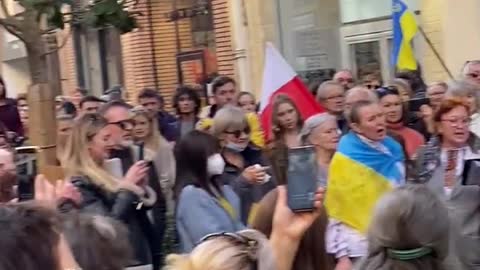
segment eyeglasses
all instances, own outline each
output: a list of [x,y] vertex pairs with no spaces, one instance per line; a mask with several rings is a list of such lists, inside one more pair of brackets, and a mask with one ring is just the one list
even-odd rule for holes
[[123,120],[115,122],[109,122],[108,124],[112,125],[116,125],[122,129],[124,130],[128,130],[132,129],[135,124],[133,120],[129,119],[125,120]]
[[476,78],[480,77],[480,74],[473,73],[469,73],[468,75],[467,73],[467,76],[475,79]]
[[453,119],[443,119],[440,121],[445,122],[446,122],[450,124],[450,125],[455,127],[456,126],[468,126],[470,124],[470,120],[469,118],[457,119],[451,118]]
[[224,133],[234,135],[237,139],[241,137],[242,133],[247,134],[245,135],[249,135],[251,131],[249,126],[246,127],[242,130],[229,131],[225,131]]
[[387,87],[382,87],[375,89],[375,91],[378,97],[381,98],[387,95],[399,95],[399,92],[397,87],[393,86],[385,86]]
[[451,118],[453,119],[443,119],[440,121],[445,122],[446,122],[450,124],[450,125],[455,127],[462,126],[468,126],[470,123],[471,122],[469,118],[457,119]]
[[343,82],[350,83],[354,83],[354,80],[351,78],[338,78],[338,82],[343,83]]
[[259,245],[258,241],[236,233],[221,232],[219,233],[215,233],[209,234],[202,238],[197,245],[207,241],[215,238],[222,237],[227,239],[236,244],[242,245],[245,249],[246,253],[250,259],[251,263],[251,270],[257,270],[258,266],[257,263],[257,256]]
[[326,100],[335,100],[342,99],[346,96],[343,94],[339,94],[341,95],[329,96],[331,97],[326,97]]

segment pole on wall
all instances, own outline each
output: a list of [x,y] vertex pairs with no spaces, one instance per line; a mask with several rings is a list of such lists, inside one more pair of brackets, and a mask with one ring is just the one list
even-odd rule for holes
[[444,70],[446,71],[450,79],[454,79],[454,77],[452,73],[441,56],[436,48],[433,43],[427,35],[423,28],[420,25],[418,28],[422,36],[425,40],[428,45],[433,52],[435,56],[439,61]]

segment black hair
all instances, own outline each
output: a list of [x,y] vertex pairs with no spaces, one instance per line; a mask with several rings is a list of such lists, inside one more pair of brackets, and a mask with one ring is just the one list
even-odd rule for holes
[[194,130],[189,133],[182,138],[175,148],[176,168],[177,175],[174,189],[176,198],[178,198],[182,190],[185,186],[192,185],[203,189],[208,192],[211,196],[215,196],[212,190],[212,184],[220,192],[219,185],[208,175],[207,168],[207,161],[210,156],[216,153],[219,153],[220,148],[218,140],[214,136],[200,131]]
[[140,99],[147,98],[156,98],[160,103],[162,105],[164,104],[164,100],[162,96],[157,92],[159,91],[149,88],[144,88],[138,95],[138,96],[137,100],[139,101]]
[[173,106],[176,110],[178,115],[179,114],[180,114],[179,106],[178,106],[180,98],[185,95],[186,95],[191,99],[194,101],[195,106],[194,111],[195,116],[199,113],[201,105],[201,101],[199,95],[198,95],[196,90],[189,86],[181,86],[177,88],[176,93],[173,99]]
[[90,95],[82,98],[79,103],[79,107],[82,108],[84,103],[89,102],[93,102],[106,103],[106,101],[95,96],[91,95]]
[[212,82],[212,94],[215,94],[218,88],[223,86],[229,83],[233,83],[234,85],[236,84],[235,80],[227,76],[218,76],[220,77],[216,77]]
[[3,78],[3,77],[0,76],[0,83],[3,87],[3,93],[0,94],[0,99],[5,99],[7,94],[7,88],[5,84],[5,82]]
[[99,111],[99,114],[103,116],[104,115],[111,109],[115,107],[120,107],[124,108],[128,110],[132,109],[132,106],[123,101],[119,100],[116,100],[105,103],[103,106],[102,105]]
[[0,269],[5,270],[15,270],[19,269],[26,270],[35,270],[39,269],[50,270],[56,270],[60,268],[57,249],[60,242],[60,237],[59,233],[61,230],[59,222],[59,217],[56,211],[41,206],[34,202],[26,202],[28,203],[8,204],[2,204],[0,207],[0,237],[1,235],[0,248],[3,254],[0,259]]

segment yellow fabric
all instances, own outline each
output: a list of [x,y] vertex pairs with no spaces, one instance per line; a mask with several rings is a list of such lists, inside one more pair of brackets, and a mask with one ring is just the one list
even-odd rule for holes
[[399,53],[397,64],[397,68],[401,70],[417,70],[417,62],[411,44],[412,40],[415,36],[418,30],[416,20],[413,13],[409,11],[407,11],[401,16],[400,23],[403,35],[403,38]]
[[384,194],[393,188],[390,182],[383,176],[366,166],[349,158],[343,154],[336,152],[330,166],[329,177],[325,201],[326,207],[330,216],[357,230],[362,233],[366,233],[375,206],[379,198]]
[[221,197],[218,200],[219,203],[222,208],[229,214],[233,221],[238,219],[237,214],[234,208],[233,207],[225,198]]
[[253,203],[251,206],[247,222],[248,225],[252,225],[255,219],[259,208],[259,204],[257,203]]
[[[251,132],[250,137],[250,141],[258,147],[263,148],[265,145],[265,143],[263,131],[261,127],[260,121],[258,117],[255,113],[247,113],[246,116]],[[212,118],[203,118],[197,123],[196,128],[200,130],[207,131],[213,126],[213,122],[214,122]]]

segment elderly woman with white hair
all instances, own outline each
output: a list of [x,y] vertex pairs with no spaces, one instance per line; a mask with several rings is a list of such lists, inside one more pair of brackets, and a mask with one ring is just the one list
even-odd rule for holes
[[480,99],[478,95],[479,87],[467,81],[457,81],[450,84],[446,93],[445,98],[460,98],[465,100],[469,107],[470,118],[470,131],[474,133],[476,136],[480,136],[480,112],[479,114],[480,106]]

